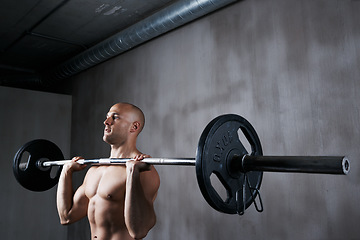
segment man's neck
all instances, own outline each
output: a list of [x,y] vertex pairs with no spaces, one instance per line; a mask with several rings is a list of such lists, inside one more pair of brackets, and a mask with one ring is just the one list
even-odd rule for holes
[[140,151],[136,148],[136,144],[135,146],[131,145],[120,145],[122,146],[111,145],[110,159],[111,158],[132,158],[136,156],[138,154],[140,154]]

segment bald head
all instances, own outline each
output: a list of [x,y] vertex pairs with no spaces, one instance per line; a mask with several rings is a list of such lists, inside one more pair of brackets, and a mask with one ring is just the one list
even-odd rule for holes
[[114,107],[121,110],[122,111],[127,113],[131,119],[132,122],[138,122],[140,126],[138,127],[140,128],[138,133],[140,133],[144,127],[145,123],[145,118],[144,114],[140,108],[132,104],[124,102],[120,102],[120,103],[115,104],[112,108]]

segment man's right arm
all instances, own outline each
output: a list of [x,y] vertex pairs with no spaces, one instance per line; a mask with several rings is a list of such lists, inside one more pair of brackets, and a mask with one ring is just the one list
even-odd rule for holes
[[72,183],[72,175],[73,171],[78,171],[84,168],[86,166],[81,166],[75,162],[75,159],[72,163],[64,165],[59,180],[57,192],[57,206],[58,212],[60,219],[61,224],[66,225],[75,222],[79,220],[87,215],[88,199],[85,194],[84,185],[80,186],[74,194]]

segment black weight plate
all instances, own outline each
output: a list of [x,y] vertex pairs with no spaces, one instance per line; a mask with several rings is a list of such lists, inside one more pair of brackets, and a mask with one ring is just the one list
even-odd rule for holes
[[[232,114],[228,114],[217,117],[208,124],[200,137],[196,155],[196,171],[198,183],[202,193],[207,202],[215,209],[224,213],[234,214],[244,212],[252,203],[254,199],[251,195],[256,197],[257,192],[254,188],[259,189],[262,179],[262,172],[247,172],[246,175],[250,183],[251,190],[244,181],[244,173],[237,169],[232,169],[229,167],[233,155],[238,155],[243,156],[244,154],[257,155],[262,155],[262,150],[260,141],[257,134],[252,126],[247,120],[240,116]],[[212,185],[210,178],[212,174],[216,175],[226,190],[227,196],[226,200],[222,199],[219,194]],[[243,132],[251,147],[251,153],[248,153],[246,149],[240,141],[238,134],[239,129]],[[243,186],[245,186],[245,197],[242,196],[243,190]],[[238,201],[236,196],[238,192]]]
[[[60,149],[53,143],[47,140],[39,139],[28,142],[19,149],[14,158],[13,167],[13,172],[18,182],[25,188],[32,191],[44,191],[49,189],[56,185],[58,181],[61,171],[62,167],[59,167],[55,175],[56,176],[51,176],[51,167],[46,168],[42,168],[37,166],[37,162],[40,160],[44,160],[51,161],[60,160],[64,159],[63,155]],[[29,153],[29,157],[26,168],[21,167],[20,165],[22,157],[25,152]]]

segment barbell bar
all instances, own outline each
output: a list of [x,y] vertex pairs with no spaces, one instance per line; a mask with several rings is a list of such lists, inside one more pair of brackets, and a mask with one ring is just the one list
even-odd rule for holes
[[[153,165],[174,165],[195,166],[196,161],[195,158],[146,158],[141,161],[148,164]],[[81,159],[77,161],[77,163],[82,164],[89,165],[87,164],[94,165],[104,165],[119,164],[121,165],[126,164],[127,161],[133,160],[135,159],[129,158],[101,158],[97,159]],[[73,160],[60,160],[58,161],[39,161],[37,164],[41,167],[61,166],[72,161]]]
[[[347,175],[350,169],[350,164],[348,158],[344,156],[256,156],[246,155],[240,156],[234,155],[230,161],[231,171],[236,172],[240,171],[243,172],[255,171],[276,172],[314,173],[321,174],[340,174]],[[196,158],[146,158],[141,161],[151,165],[171,165],[194,166],[196,165]],[[118,164],[123,165],[128,161],[135,160],[131,158],[100,158],[96,159],[81,159],[76,162],[82,165],[114,165]],[[72,161],[73,160],[44,161],[40,160],[36,164],[41,168],[56,166],[62,166]]]
[[[146,158],[141,161],[154,165],[172,165],[195,166],[198,184],[205,199],[213,208],[221,212],[231,214],[241,214],[253,203],[258,211],[262,211],[262,203],[259,191],[264,171],[269,172],[287,172],[333,174],[347,175],[350,170],[350,162],[345,156],[263,156],[261,144],[256,131],[248,121],[242,117],[234,114],[228,114],[217,117],[206,126],[199,140],[196,152],[196,158]],[[47,140],[39,139],[28,142],[19,149],[14,158],[13,171],[16,178],[21,185],[27,189],[34,191],[45,191],[56,185],[63,165],[72,160],[65,160],[61,151],[55,144]],[[124,164],[132,158],[99,158],[90,160],[82,159],[78,160],[79,164],[101,165]],[[213,176],[217,177],[226,193],[225,199],[219,192],[213,183]],[[240,139],[239,134],[243,134],[248,142],[251,149],[246,149]],[[59,167],[54,178],[49,175],[53,166]],[[30,153],[26,162],[21,161],[25,152]],[[256,200],[258,195],[261,206],[261,210],[257,207]]]

